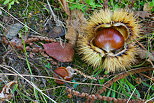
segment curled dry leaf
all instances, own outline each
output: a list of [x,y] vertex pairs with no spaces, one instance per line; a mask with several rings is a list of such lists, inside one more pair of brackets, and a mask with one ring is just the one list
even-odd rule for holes
[[68,30],[66,35],[65,36],[66,39],[70,41],[68,42],[72,44],[75,45],[77,38],[77,34],[74,28],[75,27],[70,26],[72,25],[67,25]]
[[71,44],[69,43],[62,44],[64,45],[62,46],[59,42],[55,42],[53,43],[49,43],[43,44],[44,49],[47,54],[57,60],[61,62],[71,62],[73,59],[74,54],[74,50]]
[[9,29],[6,35],[7,38],[9,39],[13,39],[13,37],[16,37],[19,31],[23,26],[22,24],[18,23],[14,24],[13,24],[9,26]]
[[21,39],[17,38],[18,37],[13,37],[11,41],[9,42],[15,43],[17,45],[22,45],[22,43]]
[[150,1],[149,3],[145,3],[143,9],[143,11],[149,11],[150,12],[152,10],[153,6],[150,6]]
[[135,81],[137,84],[141,84],[142,82],[141,78],[136,78]]
[[70,13],[67,1],[65,0],[58,0],[61,4],[64,10],[67,15],[70,15]]
[[54,38],[65,35],[65,29],[61,26],[56,26],[54,27],[53,27],[51,31],[49,31],[48,35],[50,36],[48,37]]
[[108,8],[108,0],[104,0],[104,6],[103,4],[104,8]]
[[143,19],[147,18],[145,17],[149,18],[151,14],[152,13],[150,13],[146,11],[136,11],[135,13],[137,16],[142,18]]
[[9,92],[9,91],[12,85],[13,86],[15,84],[17,84],[17,81],[12,81],[8,83],[3,87],[1,92],[0,93],[0,102],[5,101],[11,99],[13,95]]
[[78,39],[78,34],[81,34],[83,32],[81,28],[86,24],[86,18],[85,20],[84,15],[81,11],[77,10],[73,10],[72,12],[71,10],[71,15],[69,17],[66,22],[67,23],[66,28],[67,28],[67,32],[65,36],[66,39],[70,41],[68,42],[71,43],[73,45],[77,44],[76,43],[77,37]]
[[154,61],[154,54],[149,52],[150,51],[144,50],[139,50],[139,55],[141,59],[149,58],[149,60]]

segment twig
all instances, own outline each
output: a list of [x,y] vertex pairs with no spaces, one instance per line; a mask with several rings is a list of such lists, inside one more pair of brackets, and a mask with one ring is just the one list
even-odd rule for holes
[[[151,100],[154,100],[154,97],[150,98],[150,99],[145,101],[145,103],[147,103],[150,102]],[[152,102],[151,103],[152,103]]]
[[75,71],[84,77],[90,79],[96,80],[100,79],[104,79],[106,77],[111,77],[109,75],[105,75],[102,77],[95,77],[87,75],[79,70],[78,69],[74,69]]
[[19,73],[17,72],[19,71],[17,71],[13,68],[9,66],[5,65],[0,65],[0,67],[4,68],[5,69],[11,71],[7,68],[11,68],[14,72],[15,73],[19,75],[17,76],[19,76],[25,80],[26,81],[37,90],[42,94],[49,99],[54,103],[58,103],[55,101],[44,93],[43,94],[42,90],[39,89],[35,84],[24,77]]
[[[56,80],[54,79],[58,80],[68,83],[75,84],[86,85],[99,86],[103,86],[101,84],[97,84],[87,83],[73,82],[67,81],[63,79],[56,78],[47,76],[42,76],[34,75],[20,74],[20,75],[15,73],[14,71],[12,75],[12,73],[0,73],[0,76],[6,75],[9,76],[18,76],[22,75],[24,77],[30,77],[41,78],[52,79]],[[106,87],[107,88],[110,90],[114,91],[115,92],[124,96],[123,94],[116,91],[110,88]],[[3,65],[0,65],[1,68]],[[8,70],[11,72],[13,71]]]
[[129,98],[127,102],[128,103],[129,103],[130,100],[136,89],[137,88],[135,88]]
[[154,77],[150,77],[142,73],[140,73],[141,75],[153,81],[154,81]]
[[1,7],[0,8],[1,9],[4,11],[16,20],[23,25],[34,32],[35,33],[40,35],[42,35],[31,28],[27,26],[27,25],[23,23],[11,14],[7,11]]
[[132,75],[138,73],[147,71],[154,70],[154,68],[146,67],[142,67],[144,68],[140,68],[134,69],[121,73],[107,82],[102,86],[106,86],[102,88],[101,90],[97,91],[97,94],[101,94],[102,92],[106,91],[106,88],[105,87],[109,87],[115,82],[130,75]]
[[63,23],[58,19],[52,9],[48,0],[47,1],[47,3],[50,10],[52,16],[56,24],[56,26],[63,26],[64,27]]
[[[94,100],[108,101],[110,103],[112,100],[113,102],[114,103],[125,103],[129,100],[127,99],[123,99],[117,98],[119,99],[116,98],[104,96],[102,96],[98,94],[90,94],[82,92],[82,93],[79,92],[71,89],[69,88],[68,87],[66,91],[70,94],[69,95],[79,96],[77,97],[82,97],[83,98],[84,97],[88,99],[86,103],[94,103]],[[145,100],[140,99],[136,99],[134,100],[130,100],[129,103],[144,103]]]
[[[146,101],[142,99],[140,99],[130,100],[130,98],[128,99],[120,99],[120,98],[118,99],[111,97],[102,96],[100,95],[101,93],[106,91],[106,87],[109,87],[110,86],[115,82],[121,79],[126,77],[127,76],[138,73],[147,71],[154,70],[154,68],[150,68],[146,67],[144,68],[139,68],[131,70],[121,73],[104,84],[102,89],[100,90],[95,94],[90,94],[82,92],[81,94],[80,92],[70,89],[72,88],[67,88],[67,92],[71,94],[70,95],[78,96],[79,97],[83,97],[87,98],[87,102],[89,103],[93,103],[95,99],[96,100],[98,100],[109,101],[107,102],[112,101],[118,103],[118,102],[123,103],[127,102],[132,103],[143,103]],[[149,101],[147,102],[152,101],[153,98],[152,98],[148,100]],[[135,89],[134,90],[132,94],[134,93]]]
[[58,87],[50,88],[43,90],[41,91],[48,91],[53,89],[62,88],[62,87],[66,88],[66,86],[56,86]]

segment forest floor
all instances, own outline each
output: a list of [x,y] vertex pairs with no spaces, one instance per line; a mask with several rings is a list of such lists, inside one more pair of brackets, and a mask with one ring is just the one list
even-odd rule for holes
[[[154,16],[153,12],[154,2],[153,0],[142,1],[138,0],[131,2],[128,0],[119,1],[113,0],[110,1],[106,0],[102,1],[78,0],[68,0],[68,3],[64,0],[52,0],[48,1],[26,0],[28,1],[20,0],[12,0],[14,3],[9,0],[2,0],[0,3],[0,92],[0,102],[4,103],[8,102],[13,103],[50,103],[54,102],[63,103],[72,103],[95,102],[93,101],[87,101],[96,99],[95,103],[108,103],[105,101],[121,101],[125,102],[130,100],[143,100],[147,102],[154,99],[154,35],[153,31],[154,23]],[[82,61],[76,46],[73,47],[68,44],[66,52],[58,49],[64,49],[60,46],[68,42],[66,35],[69,29],[67,28],[68,16],[74,10],[80,10],[85,17],[88,18],[94,10],[102,9],[107,8],[113,10],[120,8],[130,8],[138,18],[141,30],[140,37],[136,43],[142,50],[142,51],[137,58],[138,62],[131,67],[131,70],[113,73],[109,73],[104,70],[100,70],[88,65]],[[61,67],[66,67],[70,66],[75,72],[70,81],[64,79],[60,77],[58,78],[64,82],[61,84],[57,84],[55,78],[57,75],[54,69]],[[103,89],[105,84],[111,85],[105,91],[99,95],[103,96],[99,98],[92,95]],[[47,51],[50,46],[56,48],[57,51]],[[59,58],[59,55],[63,54],[63,53],[70,57],[66,58]],[[52,46],[49,43],[56,43]],[[76,39],[72,38],[71,39],[76,42]],[[142,73],[137,70],[143,71]],[[52,52],[51,54],[47,52]],[[136,71],[132,71],[136,69]]]

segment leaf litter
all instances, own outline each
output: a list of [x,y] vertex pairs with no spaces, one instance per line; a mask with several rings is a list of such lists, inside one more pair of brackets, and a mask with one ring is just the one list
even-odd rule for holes
[[[63,29],[61,33],[61,30],[54,32],[54,28],[58,27],[57,26],[53,27],[53,32],[51,29],[49,36],[50,37],[57,38],[55,37],[63,36],[65,35],[65,37],[68,41],[68,43],[60,44],[59,42],[51,43],[44,43],[43,46],[46,53],[53,58],[61,62],[72,62],[74,55],[74,51],[73,49],[76,43],[77,37],[78,39],[78,34],[84,31],[80,31],[80,28],[83,27],[86,22],[86,21],[83,14],[79,11],[77,10],[73,11],[68,11],[68,6],[65,1],[66,0],[58,0],[61,1],[63,7],[66,14],[71,15],[67,20],[66,23],[67,23],[66,25],[67,31],[66,36],[65,33],[64,34]],[[148,34],[152,32],[151,28],[154,25],[150,22],[144,22],[144,20],[153,18],[152,17],[152,15],[147,8],[144,8],[144,11],[138,11],[136,12],[138,16],[142,19],[144,25],[143,25],[146,29],[145,31],[142,31],[146,34]],[[14,32],[13,29],[9,29],[9,33],[10,32],[13,34],[8,34],[8,38],[10,38],[14,40],[16,38],[16,36],[19,31],[22,27],[17,27],[17,30],[16,28]],[[5,96],[3,92],[2,91],[8,92],[8,89],[5,89],[8,87],[3,88],[0,96],[5,99],[6,98],[11,99],[9,98],[13,96],[10,94]],[[153,52],[151,53],[148,52],[148,55],[149,59],[152,60],[153,60]],[[144,60],[147,56],[147,55],[141,55]],[[147,53],[147,51],[142,50],[141,52]],[[149,27],[149,23],[151,27],[147,30],[148,29],[146,27]],[[11,37],[15,37],[14,39]],[[69,13],[71,12],[71,14]]]

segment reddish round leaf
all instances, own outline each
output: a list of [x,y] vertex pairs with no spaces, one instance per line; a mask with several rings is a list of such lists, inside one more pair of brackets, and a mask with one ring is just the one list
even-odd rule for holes
[[62,44],[64,45],[62,46],[59,42],[55,42],[53,43],[47,43],[43,45],[45,51],[48,55],[61,62],[71,62],[73,59],[74,51],[72,45],[69,43]]

